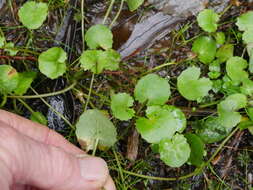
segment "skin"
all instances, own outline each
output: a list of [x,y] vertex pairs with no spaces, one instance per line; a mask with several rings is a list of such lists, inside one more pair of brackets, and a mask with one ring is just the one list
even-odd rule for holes
[[3,190],[82,190],[102,190],[102,188],[109,190],[116,190],[114,183],[111,178],[105,161],[100,158],[87,155],[81,150],[70,143],[59,134],[42,125],[33,122],[11,113],[1,110],[0,111],[0,189]]

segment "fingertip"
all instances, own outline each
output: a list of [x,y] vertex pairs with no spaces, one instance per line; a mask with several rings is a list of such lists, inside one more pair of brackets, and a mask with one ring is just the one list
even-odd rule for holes
[[116,190],[116,187],[110,175],[106,182],[104,186],[104,189],[107,190]]
[[106,182],[108,178],[109,174],[108,168],[106,162],[102,159],[101,158],[88,156],[81,159],[79,159],[80,167],[81,171],[81,175],[86,182],[87,180],[87,183],[91,183],[95,185],[93,186],[99,187],[103,187]]

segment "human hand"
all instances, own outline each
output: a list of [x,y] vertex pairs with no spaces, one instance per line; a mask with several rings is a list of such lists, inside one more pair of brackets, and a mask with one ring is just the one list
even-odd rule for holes
[[116,190],[113,182],[109,174],[106,163],[100,158],[88,156],[84,152],[73,145],[66,140],[59,134],[39,124],[34,123],[17,115],[1,110],[0,111],[0,190],[33,190],[37,189],[50,190],[101,190],[103,187],[107,190]]

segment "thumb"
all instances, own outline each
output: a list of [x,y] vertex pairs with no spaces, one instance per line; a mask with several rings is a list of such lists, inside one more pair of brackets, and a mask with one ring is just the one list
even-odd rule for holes
[[14,129],[0,124],[0,162],[4,163],[9,170],[7,173],[11,173],[13,181],[9,182],[9,186],[16,184],[26,184],[43,189],[72,190],[99,190],[103,187],[105,187],[109,190],[116,190],[110,178],[107,166],[104,160],[100,159],[100,158],[88,156],[83,158],[78,158],[74,155],[68,153],[54,146],[44,144],[24,135],[23,135]]

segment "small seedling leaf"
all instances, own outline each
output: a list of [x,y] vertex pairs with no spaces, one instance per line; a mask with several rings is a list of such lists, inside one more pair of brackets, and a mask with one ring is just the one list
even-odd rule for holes
[[103,69],[108,70],[109,70],[113,71],[118,69],[119,67],[119,63],[121,59],[120,54],[116,51],[112,49],[108,49],[110,50],[103,51],[99,56],[98,59],[98,63],[103,66]]
[[15,43],[10,42],[8,43],[6,43],[4,47],[4,50],[8,52],[11,56],[15,56],[18,52],[19,51],[15,49],[14,44]]
[[218,50],[216,54],[217,59],[222,63],[225,62],[232,57],[233,57],[234,50],[234,46],[231,44],[226,44],[222,46],[221,46]]
[[137,9],[143,4],[144,0],[126,0],[127,3],[130,10],[131,11],[135,11]]
[[245,44],[253,43],[253,30],[248,30],[244,32],[242,38]]
[[208,32],[212,33],[210,32],[215,32],[217,29],[217,23],[219,20],[219,15],[212,10],[210,9],[204,9],[206,10],[201,11],[197,17],[197,20],[199,25],[204,31]]
[[46,19],[48,14],[48,6],[47,4],[42,2],[28,1],[20,8],[18,12],[19,18],[22,24],[29,29],[38,29],[43,23]]
[[8,65],[0,65],[0,93],[3,94],[7,94],[13,92],[17,87],[19,80],[19,75],[18,73],[12,66]]
[[191,151],[190,157],[189,157],[188,161],[189,163],[198,167],[199,165],[200,167],[203,162],[204,150],[204,144],[200,137],[196,135],[191,133],[186,133],[185,136],[189,145],[190,145]]
[[114,50],[110,49],[105,51],[99,50],[87,50],[83,52],[80,58],[80,61],[81,65],[84,69],[85,70],[90,70],[94,73],[96,74],[100,74],[104,69],[111,70],[117,70],[119,66],[120,58],[120,57],[119,53]]
[[155,74],[148,74],[140,79],[137,84],[135,88],[134,94],[137,101],[138,101],[141,103],[143,103],[147,101],[147,105],[162,105],[167,102],[171,94],[170,87],[170,86],[167,80]]
[[215,35],[215,39],[217,44],[222,45],[224,44],[226,40],[226,36],[225,36],[224,32],[217,32]]
[[253,94],[253,81],[249,79],[243,81],[243,85],[240,87],[241,93],[245,94],[243,95],[252,96]]
[[239,28],[239,30],[244,31],[251,30],[252,32],[253,28],[253,21],[252,23],[253,17],[253,11],[248,11],[250,12],[245,13],[238,17],[236,24]]
[[229,96],[223,101],[219,103],[217,108],[220,122],[221,124],[222,125],[229,129],[233,128],[234,127],[241,121],[241,117],[240,113],[236,112],[238,110],[242,108],[245,108],[247,104],[247,98],[244,94],[240,94],[238,93]]
[[14,92],[17,95],[21,95],[25,94],[30,87],[33,81],[36,76],[36,72],[22,72],[24,73],[19,73],[19,80],[18,85]]
[[229,133],[229,132],[225,127],[221,125],[220,118],[216,117],[210,117],[204,121],[200,123],[200,125],[197,130],[196,134],[201,138],[203,142],[207,144],[217,142],[225,138]]
[[98,25],[91,26],[87,31],[85,35],[85,40],[89,48],[94,49],[101,47],[102,48],[106,50],[112,48],[113,40],[113,35],[110,29],[106,26],[101,24],[96,24]]
[[95,142],[98,141],[98,147],[99,149],[103,149],[108,148],[114,145],[117,139],[117,133],[115,128],[113,124],[101,111],[94,109],[90,110],[86,110],[80,117],[79,120],[76,125],[76,135],[80,144],[81,144],[82,148],[88,151],[94,149]]
[[47,77],[51,79],[55,79],[62,75],[66,72],[66,64],[65,62],[67,58],[67,54],[66,53],[62,48],[58,47],[53,47],[44,52],[42,52],[39,56],[38,60],[39,64],[39,68],[40,72],[47,76]]
[[179,134],[175,134],[172,139],[164,139],[159,143],[159,147],[160,157],[165,163],[166,164],[171,167],[179,167],[186,163],[190,156],[191,150],[186,138],[183,135]]
[[35,122],[43,125],[47,125],[47,120],[45,116],[40,112],[33,112],[30,117],[31,120]]
[[208,95],[209,90],[213,89],[212,88],[212,82],[207,78],[199,78],[200,76],[200,68],[194,67],[189,67],[189,68],[182,72],[178,78],[177,85],[179,91],[182,96],[189,100],[193,100],[192,101],[200,99]]
[[243,69],[246,69],[248,65],[247,61],[245,59],[235,56],[237,57],[232,57],[227,61],[226,66],[226,70],[228,75],[231,79],[232,81],[241,82],[247,79],[248,79],[248,73]]
[[197,54],[199,59],[201,62],[206,64],[212,62],[214,60],[216,53],[216,49],[217,49],[215,40],[211,37],[206,36],[202,36],[198,38],[194,41],[192,48],[192,51]]
[[134,99],[133,101],[133,99],[129,94],[125,93],[120,93],[116,94],[113,94],[111,97],[111,109],[113,113],[114,116],[118,119],[123,120],[121,121],[126,121],[130,119],[134,116],[135,112],[132,108],[129,107],[133,106]]

